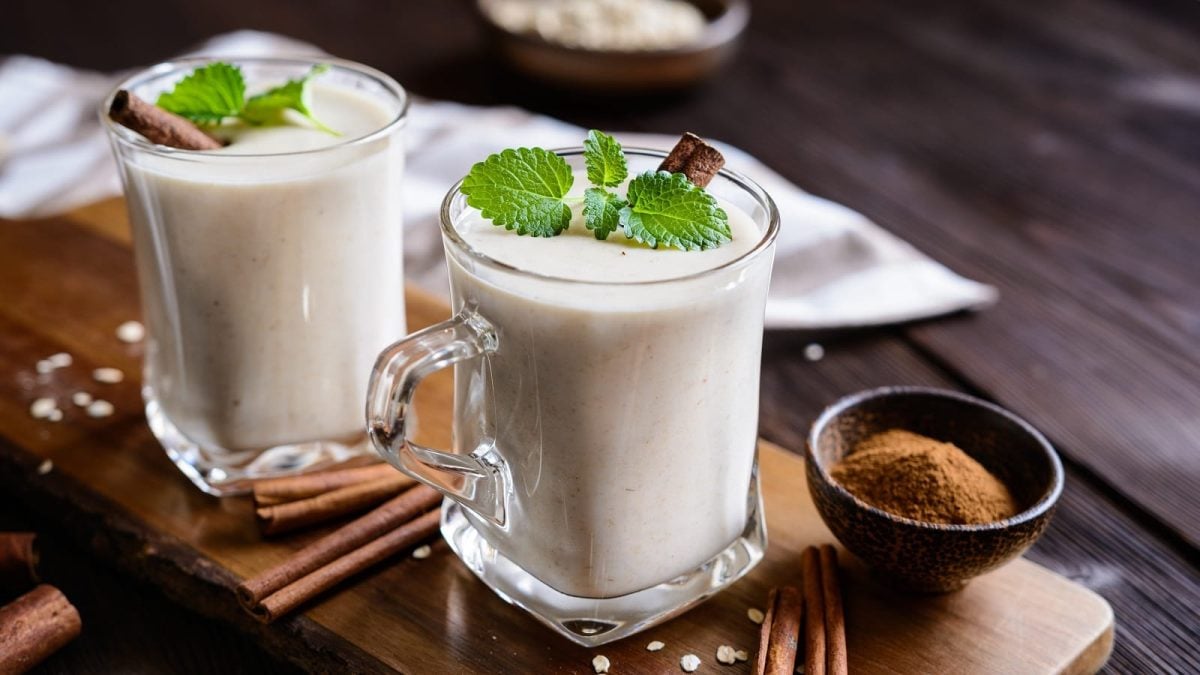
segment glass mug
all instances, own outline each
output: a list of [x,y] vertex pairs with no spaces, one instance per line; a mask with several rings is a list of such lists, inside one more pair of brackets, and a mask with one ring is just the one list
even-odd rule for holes
[[[371,452],[362,423],[362,403],[371,366],[380,349],[405,332],[400,186],[404,165],[403,133],[408,96],[393,79],[365,66],[333,59],[234,59],[251,83],[274,84],[305,75],[318,62],[331,66],[313,85],[327,86],[329,105],[361,106],[381,123],[376,131],[321,147],[283,152],[236,153],[237,143],[220,152],[195,152],[158,146],[106,117],[111,95],[100,111],[121,171],[127,201],[146,328],[143,394],[149,426],[176,466],[206,493],[224,495],[246,491],[253,479],[298,472]],[[209,58],[162,63],[119,84],[149,102]]]
[[[442,202],[441,221],[455,317],[395,343],[380,355],[371,378],[367,407],[369,433],[378,451],[398,469],[450,497],[443,510],[442,533],[454,552],[495,592],[579,644],[594,646],[625,637],[682,612],[743,576],[762,558],[766,542],[756,460],[759,380],[764,310],[779,220],[775,204],[759,186],[732,171],[722,171],[706,189],[751,216],[761,237],[754,248],[733,261],[702,272],[660,281],[595,283],[549,276],[503,264],[472,249],[454,227],[470,210],[456,184]],[[422,377],[454,364],[453,452],[422,447],[406,438],[412,397]],[[665,153],[627,148],[631,174],[656,167]],[[583,165],[582,149],[558,151],[577,172]]]

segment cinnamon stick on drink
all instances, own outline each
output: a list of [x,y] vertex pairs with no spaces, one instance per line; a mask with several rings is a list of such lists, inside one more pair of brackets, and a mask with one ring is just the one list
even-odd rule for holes
[[662,162],[657,169],[674,173],[682,173],[694,184],[700,187],[706,187],[724,165],[725,159],[718,150],[691,132],[685,132],[666,158]]
[[803,598],[800,590],[792,586],[785,586],[771,591],[769,595],[766,615],[760,629],[760,639],[755,672],[761,675],[790,675],[794,672],[797,655],[799,634],[803,611]]
[[0,536],[0,593],[6,598],[22,593],[37,584],[38,580],[36,569],[38,558],[35,533],[27,532],[2,532]]
[[387,463],[377,463],[372,465],[323,471],[293,476],[261,480],[254,483],[253,490],[255,505],[259,507],[295,501],[311,497],[338,489],[383,478],[398,474],[397,470]]
[[[246,609],[265,621],[274,620],[278,615],[264,615],[259,606],[270,596],[316,572],[387,533],[413,520],[435,506],[441,499],[440,493],[427,486],[419,485],[395,497],[377,508],[297,552],[282,563],[242,583],[237,589],[238,598]],[[360,570],[376,561],[362,560]]]
[[109,117],[114,121],[140,134],[155,144],[186,150],[213,150],[222,147],[221,143],[205,133],[189,120],[169,112],[140,98],[127,90],[120,90],[114,95],[109,111]]
[[22,673],[39,663],[78,636],[81,630],[81,621],[78,612],[56,587],[43,584],[0,609],[0,673]]
[[331,520],[340,516],[354,513],[379,503],[414,485],[416,481],[387,465],[390,474],[367,482],[351,485],[301,500],[261,507],[256,510],[257,519],[264,534],[273,535],[291,531],[307,526]]

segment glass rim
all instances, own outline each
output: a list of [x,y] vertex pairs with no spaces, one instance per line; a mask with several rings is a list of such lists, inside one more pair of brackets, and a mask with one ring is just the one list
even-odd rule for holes
[[[405,88],[384,72],[356,62],[332,57],[323,58],[319,57],[193,56],[168,60],[146,68],[122,80],[102,99],[98,112],[101,123],[111,138],[123,145],[162,157],[181,160],[194,160],[233,161],[251,158],[293,157],[316,154],[367,144],[391,133],[407,121],[411,98]],[[149,81],[173,73],[195,68],[218,60],[234,64],[260,64],[284,66],[312,66],[326,63],[333,69],[374,80],[399,101],[399,109],[395,117],[379,128],[364,135],[342,140],[331,145],[292,151],[267,153],[220,153],[174,148],[153,143],[138,133],[109,119],[108,112],[114,96],[121,89],[132,89]]]
[[[767,227],[754,247],[737,257],[714,267],[678,276],[660,279],[625,281],[599,281],[578,279],[537,272],[500,261],[469,245],[453,225],[450,211],[457,198],[465,198],[460,189],[465,177],[455,182],[442,201],[440,217],[443,236],[461,251],[482,264],[494,269],[545,282],[604,287],[643,287],[689,281],[746,266],[771,247],[777,237],[780,226],[780,214],[774,201],[768,193],[754,181],[741,173],[723,167],[717,175],[733,183],[739,188],[749,193],[764,207],[767,217]],[[625,147],[624,151],[626,155],[645,157],[664,158],[669,154],[665,151],[639,147]],[[549,150],[562,157],[582,156],[584,148],[580,146]]]

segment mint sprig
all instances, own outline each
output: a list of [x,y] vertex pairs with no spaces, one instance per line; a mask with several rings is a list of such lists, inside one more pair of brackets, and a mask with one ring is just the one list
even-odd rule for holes
[[461,186],[469,205],[480,210],[484,217],[509,230],[515,229],[519,235],[547,237],[559,234],[567,228],[571,219],[571,210],[563,200],[573,183],[574,177],[570,167],[562,157],[542,148],[514,148],[491,155],[485,161],[475,164]]
[[611,136],[594,129],[589,132],[584,144],[585,151],[584,156],[589,182],[598,187],[615,187],[624,182],[628,174],[627,166],[621,145]]
[[503,150],[474,165],[460,186],[468,205],[480,210],[484,218],[517,233],[543,237],[557,236],[567,229],[572,217],[571,205],[581,202],[584,225],[601,241],[620,228],[626,237],[653,247],[668,246],[687,251],[714,248],[732,240],[727,213],[719,207],[714,197],[682,174],[651,170],[632,178],[624,198],[611,190],[625,182],[629,173],[622,147],[613,137],[592,129],[584,143],[584,159],[590,184],[582,199],[565,197],[574,182],[571,168],[562,157],[542,148],[519,148]]
[[315,118],[311,111],[311,91],[308,85],[315,77],[328,70],[328,65],[320,64],[313,67],[304,77],[292,80],[247,99],[245,79],[240,67],[223,62],[214,62],[196,69],[175,85],[171,91],[161,93],[156,102],[159,107],[186,118],[199,125],[217,125],[232,117],[253,125],[283,125],[289,123],[284,112],[290,109],[304,116],[318,129],[335,135],[339,134]]

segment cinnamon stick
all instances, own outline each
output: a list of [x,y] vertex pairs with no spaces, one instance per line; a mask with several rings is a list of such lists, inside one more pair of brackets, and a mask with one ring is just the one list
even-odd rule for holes
[[802,553],[802,566],[804,601],[805,663],[804,671],[805,675],[825,675],[826,657],[825,614],[823,599],[820,564],[820,557],[816,548],[810,546]]
[[375,480],[348,486],[301,500],[257,508],[256,513],[262,532],[267,535],[280,534],[356,512],[377,504],[414,485],[415,480],[389,466],[390,474]]
[[772,590],[768,598],[768,610],[760,631],[760,638],[756,672],[761,675],[790,675],[794,672],[797,655],[800,629],[803,613],[803,597],[799,589],[792,586],[784,586]]
[[827,661],[827,675],[848,675],[848,659],[845,635],[845,618],[838,576],[837,550],[830,543],[820,547],[821,582],[825,613],[825,626]]
[[441,494],[428,486],[420,485],[399,495],[341,528],[298,551],[282,563],[238,585],[237,594],[244,607],[253,608],[270,595],[325,566],[343,556],[424,513],[441,500]]
[[25,672],[51,655],[79,635],[81,630],[81,621],[78,612],[57,588],[43,584],[0,609],[0,674]]
[[265,506],[294,501],[311,497],[337,489],[394,475],[399,472],[390,465],[383,462],[366,466],[338,469],[285,477],[261,480],[254,483],[253,494],[256,506]]
[[718,150],[691,132],[685,132],[666,158],[662,162],[657,169],[674,173],[683,173],[691,182],[700,187],[706,187],[725,164],[725,159]]
[[264,623],[271,623],[348,578],[375,565],[402,550],[410,548],[433,535],[438,530],[441,514],[440,509],[436,509],[402,525],[364,546],[335,560],[266,597],[262,601],[247,607],[251,614]]
[[2,532],[0,536],[0,592],[7,598],[23,592],[37,584],[38,578],[36,568],[39,556],[36,545],[36,534],[28,532]]
[[140,134],[153,143],[175,148],[189,150],[212,150],[222,147],[221,143],[205,133],[189,120],[169,112],[140,98],[127,90],[120,90],[114,95],[109,111],[109,117],[114,121]]

